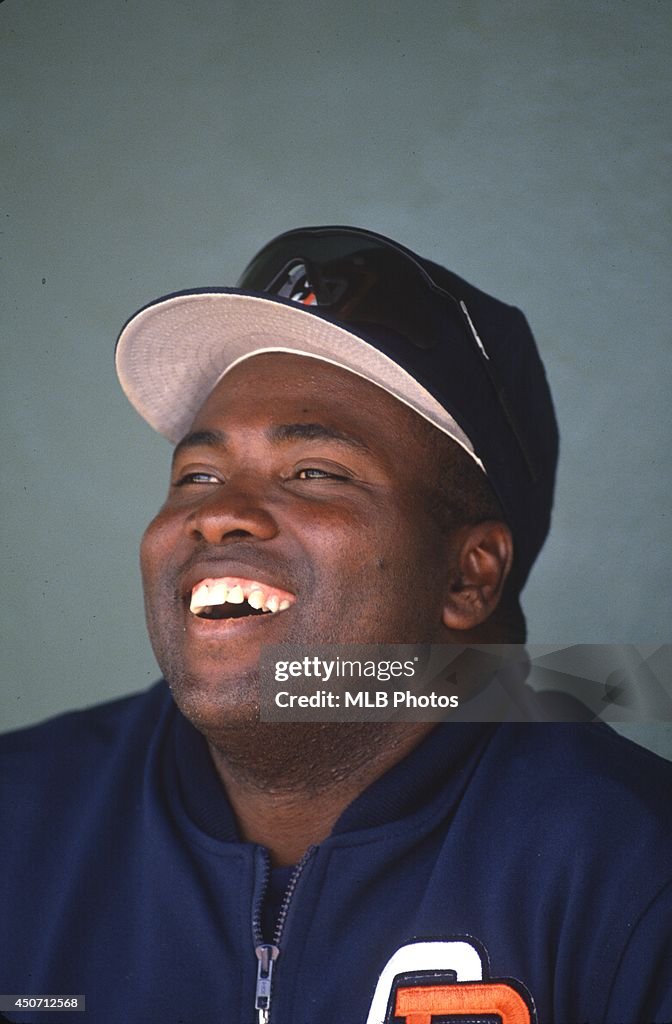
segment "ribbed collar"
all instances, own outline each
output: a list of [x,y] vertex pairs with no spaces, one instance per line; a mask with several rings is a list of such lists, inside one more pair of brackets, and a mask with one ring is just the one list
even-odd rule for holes
[[494,729],[491,724],[471,723],[441,723],[409,754],[365,790],[345,810],[335,824],[332,834],[338,835],[362,829],[387,825],[415,813],[431,802],[441,790],[452,782],[459,783],[462,776],[469,774],[469,768],[481,755]]

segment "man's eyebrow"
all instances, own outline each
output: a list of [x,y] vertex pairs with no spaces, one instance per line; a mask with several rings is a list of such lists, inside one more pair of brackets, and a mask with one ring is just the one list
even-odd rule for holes
[[221,447],[226,445],[227,441],[227,437],[223,432],[211,430],[201,430],[188,433],[175,447],[172,457],[173,461],[187,450],[198,447]]
[[[317,422],[309,423],[301,422],[271,426],[266,432],[267,439],[275,443],[298,441],[335,441],[360,452],[369,453],[370,449],[361,439],[338,429]],[[197,430],[186,435],[176,446],[173,452],[173,462],[188,450],[201,447],[212,448],[225,448],[229,440],[228,435],[222,431],[214,430]]]
[[267,435],[270,440],[277,442],[306,441],[335,441],[359,451],[368,453],[370,450],[363,440],[336,428],[319,423],[301,423],[275,425],[268,430]]

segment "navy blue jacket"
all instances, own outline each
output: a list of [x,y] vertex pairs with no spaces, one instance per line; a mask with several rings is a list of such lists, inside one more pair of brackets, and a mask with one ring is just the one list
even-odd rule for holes
[[[331,836],[307,856],[286,911],[273,978],[269,1024],[403,1024],[403,999],[435,999],[435,1021],[463,1000],[460,1020],[483,1021],[490,1000],[504,1000],[500,1020],[562,1024],[646,1024],[672,1021],[672,765],[597,724],[472,724],[442,724],[407,758],[361,795],[341,816]],[[7,735],[0,742],[0,994],[85,994],[87,1013],[5,1013],[8,1020],[60,1024],[256,1024],[255,995],[259,917],[269,890],[266,851],[239,841],[232,813],[201,736],[177,711],[163,682],[146,692]],[[402,946],[417,954],[411,966],[400,953],[375,990],[386,964]]]

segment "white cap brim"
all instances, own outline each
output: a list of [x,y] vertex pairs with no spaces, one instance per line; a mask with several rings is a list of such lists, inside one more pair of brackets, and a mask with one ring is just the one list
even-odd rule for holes
[[133,406],[154,429],[175,443],[185,436],[202,404],[221,378],[237,364],[255,355],[271,352],[283,352],[319,359],[345,369],[382,388],[459,443],[482,468],[471,441],[451,415],[421,384],[389,357],[357,335],[299,305],[239,292],[212,290],[173,295],[144,308],[128,321],[118,339],[115,358],[117,371],[123,389]]

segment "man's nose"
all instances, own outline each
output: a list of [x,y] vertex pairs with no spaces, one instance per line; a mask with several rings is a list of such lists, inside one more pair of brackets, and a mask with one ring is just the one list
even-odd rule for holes
[[187,525],[190,533],[212,544],[221,544],[227,541],[244,537],[268,541],[278,534],[278,524],[270,506],[270,496],[267,489],[249,479],[239,478],[230,480],[215,487],[199,502],[198,507],[189,514]]

